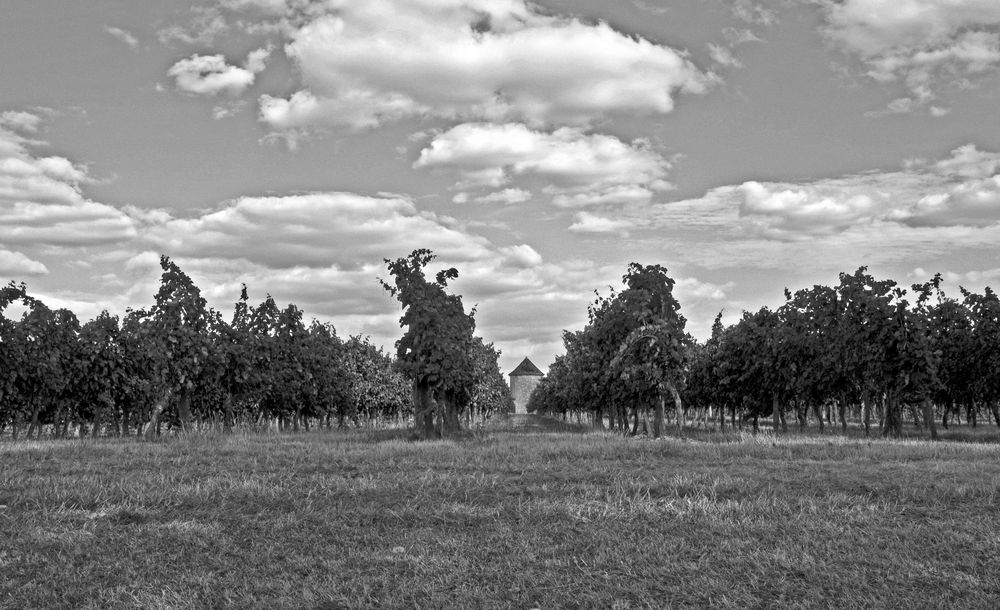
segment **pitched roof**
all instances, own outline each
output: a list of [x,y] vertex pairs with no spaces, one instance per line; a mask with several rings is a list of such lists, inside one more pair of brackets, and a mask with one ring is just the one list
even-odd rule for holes
[[543,376],[542,371],[526,357],[514,370],[509,373],[510,376]]

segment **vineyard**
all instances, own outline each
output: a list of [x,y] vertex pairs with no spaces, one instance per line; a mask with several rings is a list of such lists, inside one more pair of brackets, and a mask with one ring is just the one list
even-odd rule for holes
[[[122,319],[105,312],[83,324],[67,309],[52,310],[29,293],[26,286],[12,283],[0,289],[0,311],[19,306],[24,312],[17,321],[0,315],[0,434],[11,439],[103,435],[156,437],[166,431],[262,429],[296,430],[405,422],[414,419],[411,385],[425,392],[440,391],[438,402],[452,401],[451,413],[480,418],[510,407],[509,393],[497,366],[498,351],[472,334],[474,319],[462,313],[460,298],[446,295],[441,282],[425,282],[420,269],[434,257],[425,252],[421,258],[400,259],[397,274],[406,273],[406,287],[392,293],[408,299],[411,291],[425,290],[418,304],[409,308],[416,328],[448,342],[444,353],[415,353],[411,347],[403,347],[395,359],[364,337],[339,338],[333,326],[315,321],[306,326],[303,312],[292,303],[281,310],[270,295],[258,305],[250,305],[245,285],[230,323],[208,305],[190,278],[169,258],[161,257],[162,279],[152,307],[127,311]],[[420,309],[421,304],[435,305],[435,298],[449,299],[460,315],[441,319]],[[455,319],[465,322],[456,336],[440,330]],[[435,368],[433,375],[414,368],[415,357]],[[441,374],[441,359],[449,359],[447,375]]]
[[[564,334],[566,347],[530,399],[531,415],[502,416],[512,405],[492,345],[475,336],[475,319],[447,289],[456,269],[424,274],[434,255],[420,250],[385,265],[392,279],[381,284],[401,305],[403,334],[391,356],[361,337],[340,338],[327,323],[305,323],[298,307],[279,308],[271,297],[251,306],[245,287],[230,323],[209,307],[188,276],[166,257],[154,305],[118,318],[105,312],[81,326],[70,310],[50,310],[19,284],[3,288],[3,306],[24,309],[19,319],[2,318],[0,421],[10,441],[0,444],[0,571],[0,607],[610,607],[812,605],[827,599],[845,606],[992,606],[1000,594],[1000,538],[996,537],[999,433],[976,418],[996,412],[1000,355],[1000,304],[994,292],[945,297],[938,278],[906,291],[861,269],[832,286],[790,293],[781,308],[748,313],[728,328],[717,318],[712,337],[701,344],[688,335],[666,268],[632,264],[620,290],[594,300],[584,329]],[[671,416],[678,433],[665,434]]]
[[564,332],[565,355],[557,357],[532,398],[529,410],[566,416],[585,414],[590,421],[634,434],[646,430],[657,436],[662,433],[668,404],[673,406],[674,420],[681,432],[686,419],[714,426],[759,429],[763,417],[777,433],[789,431],[788,418],[797,428],[834,426],[842,432],[859,429],[866,435],[902,436],[906,418],[930,438],[936,438],[938,418],[944,428],[963,418],[973,427],[986,415],[1000,427],[1000,301],[988,286],[982,295],[963,289],[961,301],[945,295],[940,275],[907,290],[891,280],[876,279],[862,267],[852,274],[840,273],[840,284],[786,292],[783,306],[744,313],[739,321],[727,328],[717,316],[710,339],[700,344],[685,331],[686,322],[672,293],[674,283],[662,267],[632,264],[623,279],[625,289],[597,299],[589,309],[589,324],[578,332]]
[[[466,313],[460,296],[448,293],[448,282],[459,275],[456,269],[443,269],[429,279],[424,270],[436,258],[429,250],[417,250],[407,257],[384,261],[393,282],[380,280],[387,293],[401,304],[403,333],[393,357],[360,336],[341,339],[331,325],[314,321],[307,326],[295,304],[281,310],[270,295],[258,305],[250,305],[245,285],[230,322],[208,307],[197,286],[168,257],[161,257],[162,280],[152,307],[127,311],[122,320],[105,312],[83,325],[69,309],[52,310],[13,281],[0,291],[0,307],[21,306],[21,319],[0,318],[0,433],[13,438],[118,435],[158,436],[166,431],[245,428],[291,430],[369,425],[410,426],[417,437],[439,438],[512,409],[510,393],[498,365],[499,351],[475,334],[475,311]],[[666,268],[632,263],[623,277],[623,289],[596,298],[588,310],[588,324],[580,331],[564,331],[565,354],[557,357],[529,401],[529,411],[580,421],[634,435],[662,436],[669,416],[682,435],[687,421],[706,427],[760,429],[762,417],[776,433],[809,426],[900,437],[905,419],[932,439],[951,422],[964,421],[974,427],[986,416],[1000,426],[1000,299],[989,287],[981,294],[962,289],[961,301],[944,294],[940,276],[906,289],[868,274],[866,268],[840,275],[840,284],[786,292],[783,306],[744,313],[738,322],[726,327],[718,314],[709,339],[700,344],[689,333]]]

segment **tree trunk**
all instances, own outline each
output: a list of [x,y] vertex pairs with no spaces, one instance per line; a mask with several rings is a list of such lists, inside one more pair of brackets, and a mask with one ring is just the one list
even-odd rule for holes
[[181,391],[181,394],[176,406],[178,417],[182,432],[189,432],[191,429],[191,416],[190,409],[192,400],[191,389],[185,386]]
[[653,427],[653,438],[659,438],[662,434],[664,422],[665,398],[661,392],[655,408]]
[[425,383],[414,382],[413,387],[414,419],[414,429],[418,437],[423,438],[429,438],[433,437],[435,433],[434,424],[434,405],[431,401],[429,386]]
[[816,404],[814,407],[814,411],[819,421],[819,429],[820,433],[824,433],[824,414],[826,410],[822,405]]
[[99,432],[101,425],[101,416],[104,409],[99,407],[95,411],[93,420],[92,424],[91,435],[92,438],[96,438],[99,436]]
[[443,396],[441,400],[441,404],[442,427],[443,433],[454,434],[461,430],[459,409],[457,407],[455,401],[448,396]]
[[675,404],[675,410],[677,417],[677,430],[679,436],[683,436],[683,423],[684,425],[683,415],[684,411],[681,397],[676,387],[672,382],[667,382],[666,388],[672,396]]
[[842,429],[842,430],[846,435],[847,429],[846,413],[847,405],[847,401],[845,397],[841,397],[841,398],[838,402],[838,414]]
[[883,436],[890,436],[897,438],[902,437],[902,414],[895,391],[890,391],[886,393],[885,402],[883,432]]
[[37,431],[37,438],[40,438],[41,431],[39,424],[39,416],[41,408],[40,404],[37,404],[32,410],[32,418],[26,435],[26,439],[30,440],[33,432]]
[[772,394],[772,422],[773,430],[776,434],[779,431],[779,427],[781,419],[780,414],[780,404],[779,399],[777,394]]
[[996,425],[1000,428],[1000,406],[998,406],[998,402],[996,400],[989,402],[990,409],[995,421]]
[[967,420],[972,428],[976,428],[977,424],[977,412],[978,410],[975,401],[970,400],[968,403],[968,411]]
[[143,432],[143,436],[148,440],[159,434],[160,417],[167,406],[172,395],[171,391],[167,391],[153,406],[150,419],[145,426]]
[[948,430],[948,419],[949,413],[953,406],[953,402],[950,398],[944,405],[943,409],[942,420],[942,425],[944,429]]
[[123,409],[122,415],[121,428],[123,436],[128,437],[130,433],[130,427],[131,423],[130,418],[130,409]]
[[937,440],[937,434],[934,416],[934,407],[933,403],[929,398],[925,398],[923,402],[923,419],[932,440]]
[[866,438],[870,435],[871,411],[871,394],[865,391],[862,395],[862,418]]

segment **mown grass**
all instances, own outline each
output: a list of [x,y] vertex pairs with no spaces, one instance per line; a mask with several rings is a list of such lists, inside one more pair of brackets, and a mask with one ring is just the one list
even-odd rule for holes
[[111,439],[2,443],[0,451],[0,606],[12,608],[160,607],[584,607],[631,608],[672,606],[891,607],[996,607],[1000,598],[1000,445],[973,443],[868,440],[830,436],[708,435],[650,441],[602,434],[528,433],[493,429],[459,441],[411,442],[392,433],[312,433],[292,435],[193,436],[151,443]]

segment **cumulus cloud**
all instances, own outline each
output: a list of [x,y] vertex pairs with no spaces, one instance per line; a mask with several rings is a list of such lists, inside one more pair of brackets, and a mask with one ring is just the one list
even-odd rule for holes
[[674,289],[674,293],[680,301],[686,302],[697,300],[714,300],[719,301],[727,298],[728,292],[735,286],[735,282],[728,282],[724,284],[718,284],[702,281],[696,278],[690,277],[685,277],[676,280]]
[[172,219],[151,230],[147,237],[161,249],[199,257],[222,257],[237,253],[241,258],[266,266],[281,268],[297,265],[355,267],[363,261],[377,261],[404,255],[418,247],[427,247],[452,260],[470,260],[486,257],[489,252],[489,242],[448,226],[434,215],[419,212],[411,200],[404,198],[370,197],[340,191],[273,197],[244,197],[216,211],[188,219]]
[[0,248],[0,277],[6,278],[19,279],[26,276],[32,276],[45,275],[49,273],[47,267],[41,262],[34,260],[19,252]]
[[702,198],[664,204],[649,212],[660,225],[679,224],[718,231],[729,230],[730,234],[780,240],[810,240],[819,236],[841,235],[861,227],[898,227],[892,230],[958,228],[973,230],[988,227],[1000,227],[1000,153],[979,150],[973,144],[954,149],[947,157],[933,162],[917,160],[906,163],[902,171],[872,172],[800,183],[785,183],[749,181],[739,185],[715,188]]
[[457,193],[452,200],[455,203],[463,204],[470,202],[486,204],[499,204],[508,205],[526,202],[532,198],[531,192],[527,190],[518,188],[509,188],[499,191],[493,192],[477,197],[472,197],[466,192]]
[[43,121],[43,117],[35,113],[24,111],[6,111],[0,114],[0,127],[5,129],[23,133],[36,133]]
[[542,257],[536,250],[529,245],[524,244],[499,249],[509,260],[513,266],[526,268],[535,267],[542,264]]
[[611,233],[621,235],[627,235],[628,231],[633,225],[630,221],[621,219],[616,219],[600,216],[586,212],[578,212],[575,216],[575,221],[567,230],[578,233]]
[[223,55],[193,55],[189,58],[178,61],[168,71],[168,75],[174,78],[177,89],[187,93],[206,96],[228,95],[234,97],[238,96],[254,83],[256,73],[263,71],[270,49],[262,48],[250,53],[243,68],[228,64]]
[[[135,236],[135,223],[123,212],[111,206],[89,200],[81,193],[81,185],[89,180],[86,168],[76,165],[66,158],[56,156],[38,157],[27,148],[36,143],[28,140],[5,128],[0,126],[0,243],[7,245],[78,245],[108,243]],[[39,121],[29,120],[19,112],[16,123],[37,129]]]
[[943,82],[958,78],[971,79],[1000,67],[1000,4],[992,0],[898,0],[894,2],[879,0],[823,0],[826,23],[824,31],[831,42],[846,52],[860,58],[867,66],[869,76],[880,82],[902,82],[909,95],[895,101],[889,112],[906,112],[924,106],[936,98]]
[[301,23],[290,30],[285,52],[301,73],[302,88],[286,97],[261,96],[261,120],[275,130],[289,131],[336,126],[364,128],[410,116],[434,116],[460,120],[523,121],[533,125],[588,124],[614,113],[659,114],[671,112],[677,92],[702,93],[716,80],[696,67],[684,52],[616,31],[605,23],[587,24],[575,19],[544,14],[526,0],[446,0],[442,2],[399,0],[372,0],[362,3],[332,0],[321,13],[314,4],[305,9],[288,8],[288,23]]
[[566,207],[649,201],[654,191],[670,189],[665,179],[671,163],[652,148],[649,142],[642,139],[627,143],[609,135],[585,133],[578,128],[564,127],[551,132],[537,131],[518,123],[502,124],[472,123],[459,125],[436,136],[421,152],[413,167],[425,169],[450,171],[462,177],[461,186],[477,185],[499,187],[517,179],[533,178],[546,183],[545,191],[557,205]]

